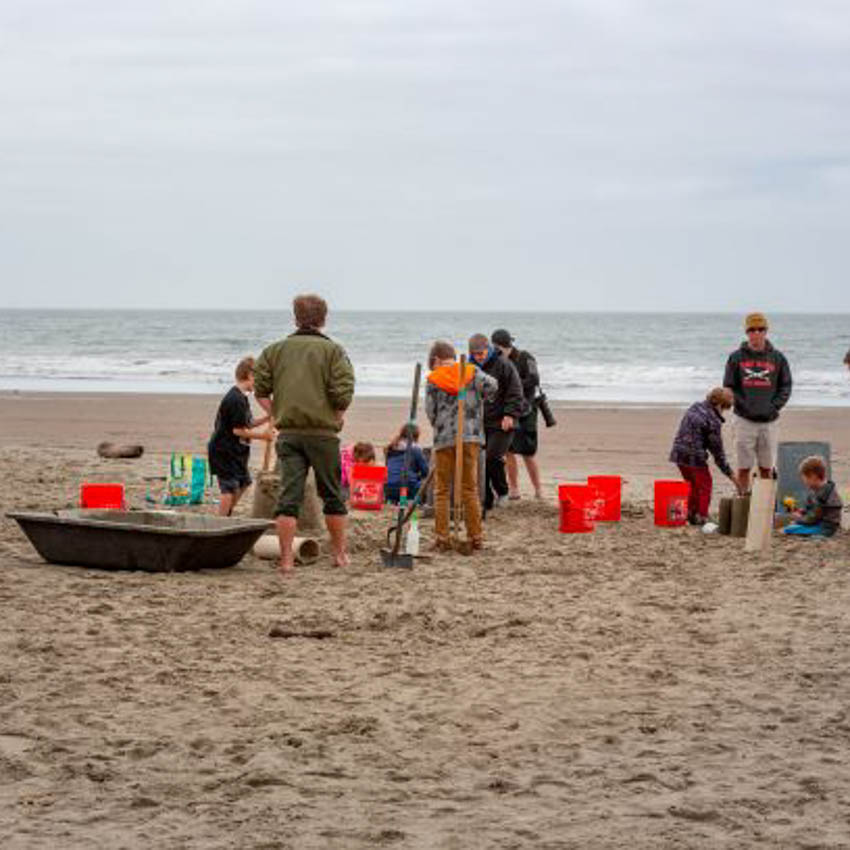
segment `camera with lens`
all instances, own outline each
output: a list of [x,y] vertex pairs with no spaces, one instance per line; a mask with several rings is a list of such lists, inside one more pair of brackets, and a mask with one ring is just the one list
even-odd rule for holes
[[535,398],[535,403],[542,416],[547,428],[551,428],[557,424],[557,421],[548,402],[547,395],[540,390]]

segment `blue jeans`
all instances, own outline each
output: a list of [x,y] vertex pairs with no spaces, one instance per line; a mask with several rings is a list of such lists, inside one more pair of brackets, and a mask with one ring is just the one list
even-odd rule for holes
[[783,529],[784,534],[803,536],[825,536],[823,528],[821,524],[808,525],[797,523],[792,523]]
[[[396,505],[400,500],[400,484],[385,484],[385,500]],[[407,497],[409,501],[413,500],[417,495],[419,487],[419,483],[418,479],[414,479],[408,482],[408,492]]]

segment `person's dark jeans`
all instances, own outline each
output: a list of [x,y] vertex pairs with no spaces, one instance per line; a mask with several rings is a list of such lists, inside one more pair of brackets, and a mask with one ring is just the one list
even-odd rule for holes
[[687,466],[679,464],[679,469],[685,481],[691,484],[688,503],[688,517],[707,517],[711,500],[713,480],[708,467]]
[[[398,504],[400,500],[400,484],[385,484],[385,501],[395,504]],[[416,498],[419,487],[419,480],[415,479],[408,483],[408,491],[407,496],[408,502]]]
[[347,515],[347,509],[342,492],[339,441],[338,437],[321,434],[283,434],[278,435],[276,447],[280,462],[282,487],[274,516],[298,517],[303,500],[306,477],[310,467],[314,469],[318,494],[323,501],[325,515]]
[[484,507],[486,511],[492,509],[496,496],[506,496],[509,491],[504,460],[513,439],[514,431],[492,430],[487,429],[485,434],[486,438],[485,463],[485,484]]

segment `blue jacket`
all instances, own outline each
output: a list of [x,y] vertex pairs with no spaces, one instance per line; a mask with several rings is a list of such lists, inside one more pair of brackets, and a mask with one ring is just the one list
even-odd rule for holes
[[[412,447],[411,465],[408,471],[408,487],[417,488],[428,472],[429,467],[423,451],[417,444]],[[400,447],[388,452],[386,460],[388,475],[386,485],[393,488],[400,486],[405,454],[405,450]]]

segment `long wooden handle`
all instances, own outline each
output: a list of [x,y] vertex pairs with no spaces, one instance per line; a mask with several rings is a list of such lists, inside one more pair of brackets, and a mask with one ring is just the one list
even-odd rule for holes
[[[272,444],[273,440],[267,440],[265,445],[262,468],[262,472],[267,472],[269,469],[271,454]],[[269,429],[271,430],[273,426],[269,425]]]
[[454,505],[454,523],[456,537],[460,536],[460,517],[462,501],[461,497],[463,477],[463,442],[466,393],[465,381],[466,367],[466,356],[462,354],[459,363],[457,427],[455,449],[455,465],[453,501]]

